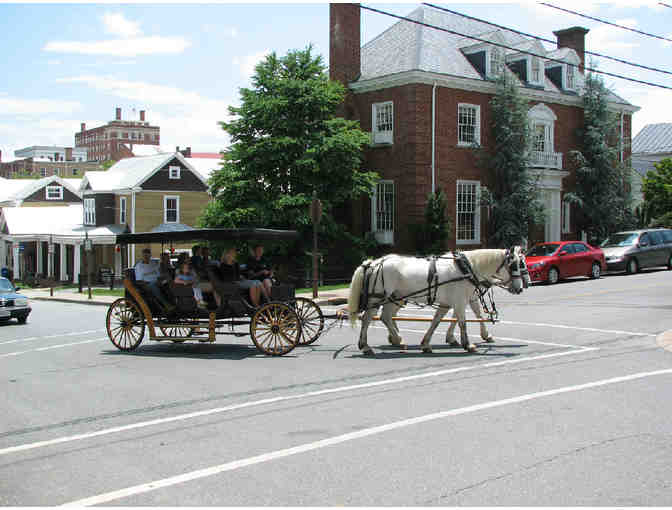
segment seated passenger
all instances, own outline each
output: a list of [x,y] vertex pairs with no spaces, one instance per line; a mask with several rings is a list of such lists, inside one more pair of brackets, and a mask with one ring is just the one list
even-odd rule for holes
[[262,285],[260,281],[246,279],[242,276],[238,262],[236,262],[236,248],[228,248],[222,255],[221,262],[218,269],[218,275],[222,282],[239,284],[238,285],[241,290],[248,290],[250,302],[255,307],[259,307],[262,289]]
[[170,312],[174,311],[175,307],[173,304],[169,303],[161,291],[158,281],[160,273],[160,268],[159,264],[151,259],[151,248],[146,248],[142,250],[142,259],[134,265],[136,281],[143,281],[147,283],[148,287],[152,294],[165,309]]
[[174,281],[175,271],[170,262],[170,257],[169,253],[165,252],[161,254],[159,266],[159,276],[158,280],[160,284],[168,283]]
[[187,285],[192,287],[194,297],[198,303],[199,306],[204,306],[208,305],[204,301],[202,292],[197,283],[197,278],[189,263],[185,263],[177,270],[174,281],[174,284],[179,285]]
[[247,265],[248,269],[248,278],[261,281],[262,285],[262,292],[265,298],[269,301],[271,300],[271,293],[273,272],[267,260],[263,256],[264,247],[261,245],[256,245],[253,250],[252,257]]

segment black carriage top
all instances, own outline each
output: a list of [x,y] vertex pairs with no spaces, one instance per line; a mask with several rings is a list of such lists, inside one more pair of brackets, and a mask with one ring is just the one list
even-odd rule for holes
[[299,238],[299,233],[294,230],[289,230],[254,228],[205,228],[201,229],[187,229],[171,231],[156,231],[150,232],[117,234],[115,243],[120,244],[169,243],[195,241],[271,241],[294,240]]

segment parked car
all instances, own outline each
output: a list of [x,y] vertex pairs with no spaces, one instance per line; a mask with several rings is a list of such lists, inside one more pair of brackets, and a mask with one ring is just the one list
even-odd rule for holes
[[0,276],[0,321],[5,322],[15,317],[21,325],[25,323],[31,311],[28,298],[18,293],[20,289],[14,287],[10,280]]
[[609,271],[625,271],[630,274],[638,272],[641,268],[665,266],[672,270],[672,229],[644,229],[632,231],[620,232],[610,235],[601,245],[606,257],[607,267]]
[[527,252],[526,258],[529,274],[533,282],[545,282],[553,284],[564,278],[576,276],[587,276],[591,278],[599,278],[606,267],[605,257],[602,250],[580,241],[555,242],[541,243],[534,246]]

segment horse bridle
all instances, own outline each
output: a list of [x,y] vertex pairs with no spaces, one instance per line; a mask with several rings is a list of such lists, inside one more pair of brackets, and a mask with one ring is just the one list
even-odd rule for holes
[[524,256],[522,256],[516,261],[514,251],[511,249],[506,249],[505,255],[504,259],[495,272],[496,275],[503,267],[508,265],[509,279],[505,281],[495,282],[495,284],[501,288],[508,289],[509,285],[516,279],[520,279],[522,284],[522,288],[528,288],[530,283],[530,279]]

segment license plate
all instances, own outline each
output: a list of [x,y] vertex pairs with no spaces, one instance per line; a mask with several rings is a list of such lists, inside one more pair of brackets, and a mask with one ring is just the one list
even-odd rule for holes
[[4,310],[0,310],[0,317],[10,317],[10,311]]

